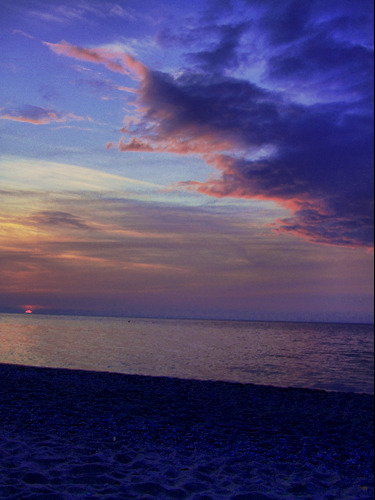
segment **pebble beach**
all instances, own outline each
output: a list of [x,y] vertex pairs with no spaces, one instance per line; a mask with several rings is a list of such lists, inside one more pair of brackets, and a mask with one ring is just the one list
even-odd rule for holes
[[224,382],[216,382],[20,366],[1,364],[0,369],[0,499],[7,499],[175,499],[207,500],[284,499],[351,499],[374,498],[373,464],[373,395],[272,387]]

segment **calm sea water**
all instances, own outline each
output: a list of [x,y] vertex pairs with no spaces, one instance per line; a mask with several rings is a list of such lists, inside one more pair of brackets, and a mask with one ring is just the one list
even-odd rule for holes
[[272,385],[282,387],[303,387],[338,391],[374,393],[374,348],[373,325],[223,321],[105,318],[0,314],[0,362],[49,367],[73,368],[134,374],[226,381]]

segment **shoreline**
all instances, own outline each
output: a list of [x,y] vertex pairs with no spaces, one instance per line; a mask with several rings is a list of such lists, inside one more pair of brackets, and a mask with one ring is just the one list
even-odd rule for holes
[[226,382],[191,380],[62,369],[0,364],[0,498],[30,498],[81,499],[90,497],[135,499],[158,498],[216,499],[374,498],[373,468],[373,396],[366,394],[331,392],[309,389],[283,388]]

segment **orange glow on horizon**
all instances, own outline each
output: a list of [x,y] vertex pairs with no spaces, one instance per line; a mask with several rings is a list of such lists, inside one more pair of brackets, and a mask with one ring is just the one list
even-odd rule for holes
[[30,309],[28,309],[24,312],[27,314],[31,314],[34,312]]

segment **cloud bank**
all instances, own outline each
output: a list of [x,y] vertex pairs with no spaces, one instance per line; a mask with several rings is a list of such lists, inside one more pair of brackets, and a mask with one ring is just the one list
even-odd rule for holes
[[[2,241],[0,248],[0,301],[2,310],[19,311],[23,304],[33,304],[35,309],[52,313],[69,312],[99,314],[202,317],[314,320],[339,320],[348,315],[362,321],[368,318],[373,304],[368,266],[372,256],[354,249],[336,247],[322,253],[302,240],[291,241],[285,237],[274,238],[267,228],[262,228],[264,217],[255,213],[250,223],[246,220],[247,210],[223,210],[217,205],[193,207],[154,201],[129,199],[121,189],[114,195],[106,192],[104,178],[98,177],[104,190],[97,192],[72,188],[68,180],[57,179],[64,191],[36,190],[25,181],[26,190],[0,190],[0,234]],[[56,174],[53,165],[50,174],[45,164],[45,176]],[[349,254],[351,266],[347,265]]]

